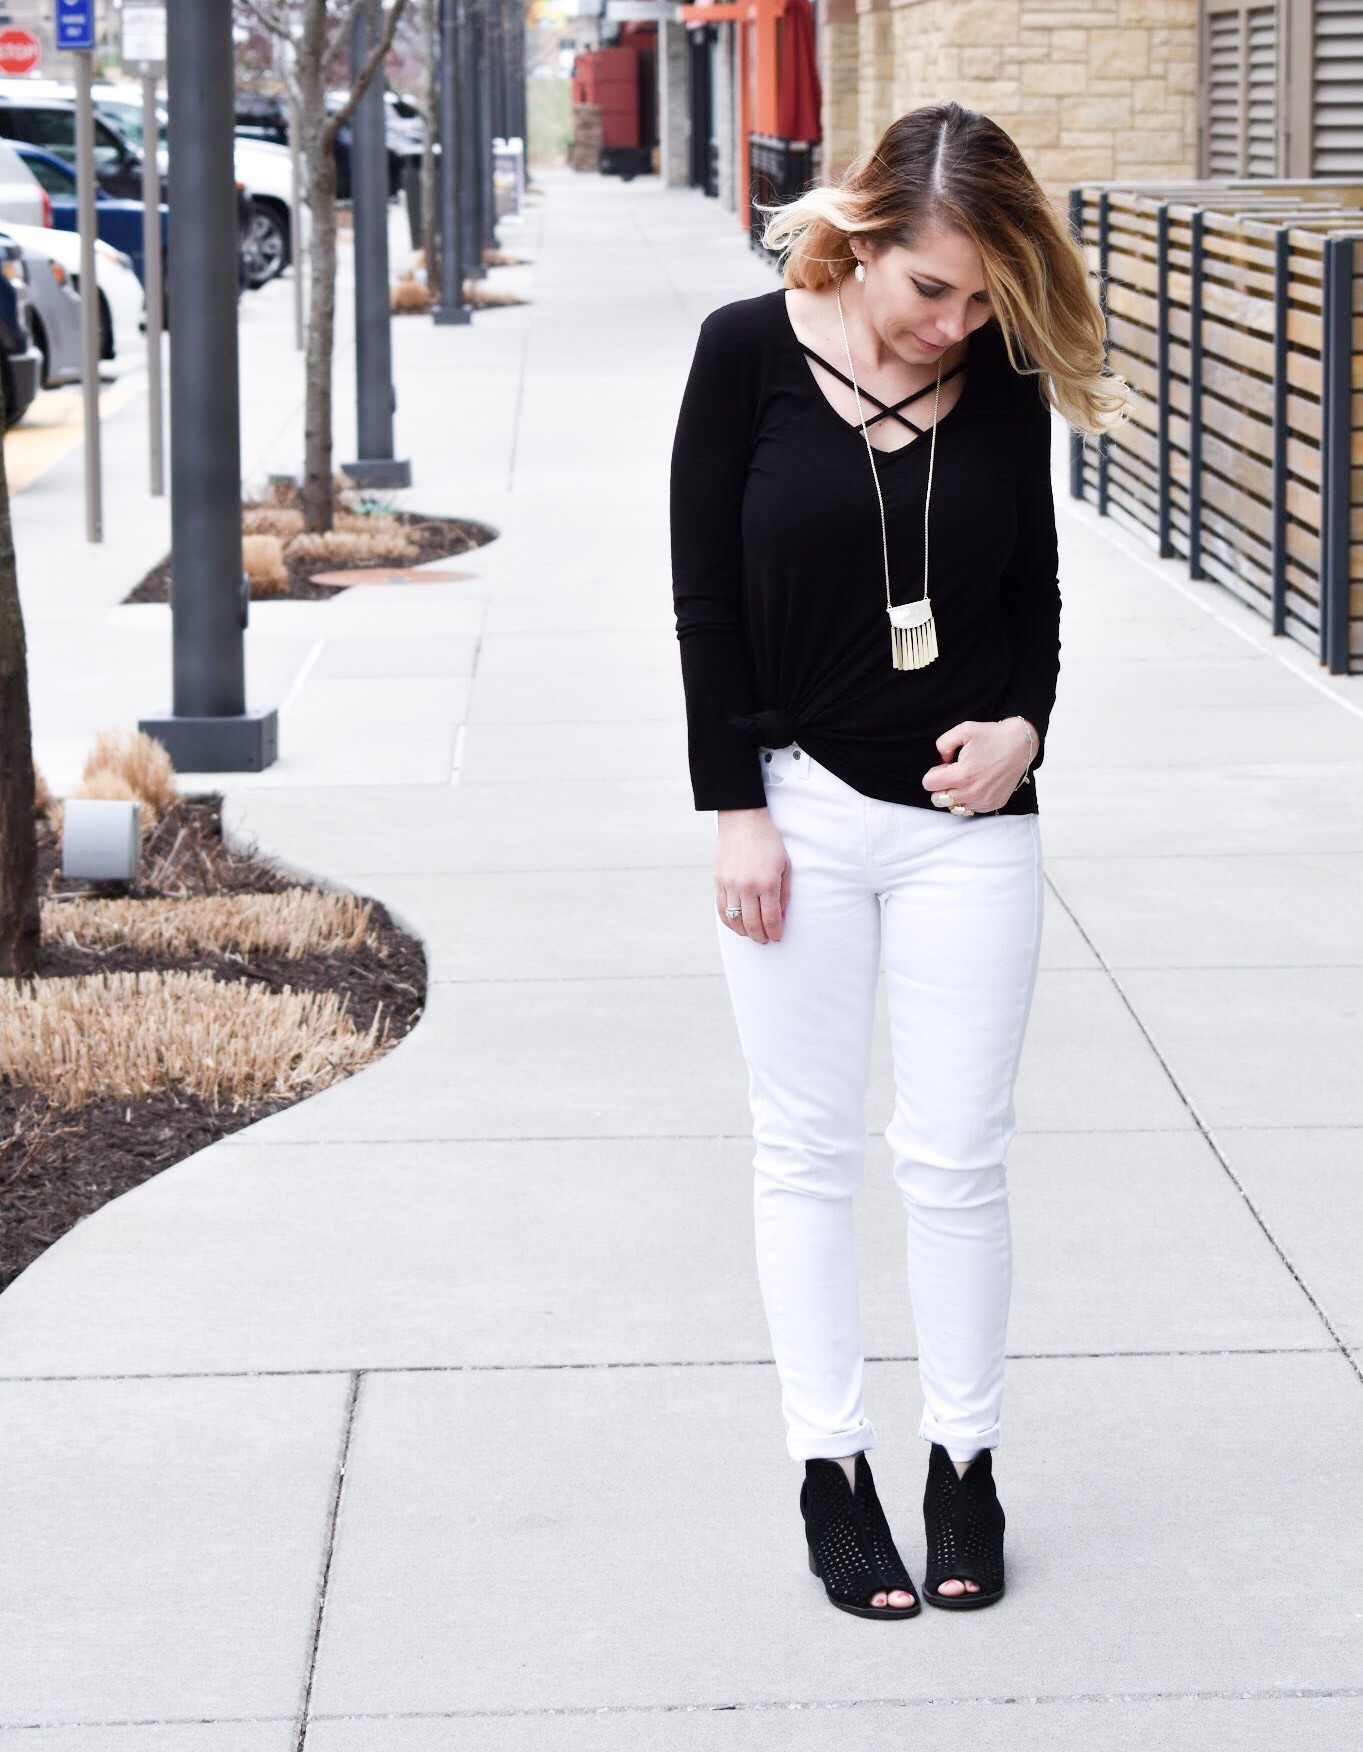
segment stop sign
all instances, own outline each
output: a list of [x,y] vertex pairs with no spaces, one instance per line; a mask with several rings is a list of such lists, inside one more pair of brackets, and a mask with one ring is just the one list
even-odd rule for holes
[[25,29],[11,26],[0,30],[0,72],[9,75],[22,75],[32,71],[40,64],[41,46],[39,39],[31,32]]

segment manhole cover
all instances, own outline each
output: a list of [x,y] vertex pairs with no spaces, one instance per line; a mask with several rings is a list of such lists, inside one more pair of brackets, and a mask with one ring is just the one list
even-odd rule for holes
[[429,570],[410,567],[380,567],[376,568],[351,568],[312,575],[310,582],[328,586],[349,586],[400,583],[433,583],[458,581],[476,578],[476,574],[458,570]]

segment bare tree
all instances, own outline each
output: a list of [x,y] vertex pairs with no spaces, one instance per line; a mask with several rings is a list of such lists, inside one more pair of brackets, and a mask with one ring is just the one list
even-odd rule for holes
[[[35,813],[35,778],[33,766],[25,632],[18,591],[7,479],[0,445],[0,977],[29,978],[37,971],[40,940]],[[0,433],[5,423],[3,386],[0,382]]]
[[419,14],[422,73],[420,105],[425,123],[425,133],[421,169],[422,246],[426,265],[427,287],[433,294],[438,282],[437,164],[435,148],[439,128],[440,108],[439,104],[440,72],[439,36],[441,0],[416,0]]
[[[347,54],[352,24],[366,0],[237,0],[238,9],[288,46],[284,71],[299,122],[307,201],[311,217],[309,302],[306,341],[305,462],[302,501],[308,531],[329,531],[333,522],[332,405],[337,234],[335,141],[388,54],[409,0],[387,0],[377,41],[359,69],[350,69]],[[329,113],[326,100],[328,84],[338,66],[346,66],[347,98]]]

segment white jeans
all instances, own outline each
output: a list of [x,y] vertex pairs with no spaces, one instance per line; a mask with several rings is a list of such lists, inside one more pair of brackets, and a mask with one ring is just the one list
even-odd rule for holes
[[725,972],[749,1074],[755,1145],[755,1234],[759,1279],[780,1381],[789,1452],[794,1459],[846,1456],[876,1445],[865,1411],[853,1202],[865,1168],[865,1110],[876,985],[883,951],[896,1086],[895,1107],[886,1134],[907,1218],[908,1275],[925,1408],[919,1434],[961,1461],[998,1444],[1012,1251],[1004,1157],[1014,1131],[1013,1089],[1036,977],[1043,912],[1043,868],[1037,816],[965,816],[865,798],[797,748],[762,751],[768,809],[793,866],[781,941],[759,945],[717,922]]

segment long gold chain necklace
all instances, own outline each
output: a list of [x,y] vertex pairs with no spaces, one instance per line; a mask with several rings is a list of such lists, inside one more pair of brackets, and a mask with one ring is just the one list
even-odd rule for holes
[[924,511],[924,577],[922,598],[906,604],[894,604],[891,594],[885,514],[878,474],[864,416],[842,309],[839,283],[835,288],[840,321],[862,434],[866,444],[880,512],[885,573],[886,606],[891,628],[893,667],[899,670],[916,669],[930,664],[938,655],[937,635],[928,592],[928,511],[932,486],[942,362],[940,357],[934,400],[927,487]]

